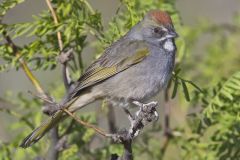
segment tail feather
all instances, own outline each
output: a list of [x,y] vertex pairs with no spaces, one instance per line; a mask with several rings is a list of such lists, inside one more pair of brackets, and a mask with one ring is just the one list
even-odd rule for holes
[[45,134],[47,132],[57,124],[63,119],[63,112],[61,111],[56,112],[51,118],[50,118],[40,126],[37,128],[30,134],[24,139],[20,145],[20,147],[25,148],[29,147],[33,144],[35,143],[42,138]]

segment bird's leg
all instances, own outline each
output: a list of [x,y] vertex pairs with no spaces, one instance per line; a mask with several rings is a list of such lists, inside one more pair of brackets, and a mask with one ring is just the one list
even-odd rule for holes
[[128,115],[128,118],[131,123],[134,119],[134,117],[133,116],[127,108],[123,107],[124,112]]

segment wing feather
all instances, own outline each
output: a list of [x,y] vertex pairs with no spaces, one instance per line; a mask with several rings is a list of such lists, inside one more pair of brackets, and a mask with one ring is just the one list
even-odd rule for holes
[[93,85],[97,83],[113,76],[118,73],[123,71],[132,66],[140,62],[150,53],[148,48],[145,42],[141,41],[140,41],[135,42],[126,44],[129,46],[124,47],[129,49],[123,49],[118,54],[117,52],[115,56],[111,51],[107,50],[105,52],[102,56],[93,63],[79,79],[75,88],[71,93],[70,97],[73,98],[83,89]]

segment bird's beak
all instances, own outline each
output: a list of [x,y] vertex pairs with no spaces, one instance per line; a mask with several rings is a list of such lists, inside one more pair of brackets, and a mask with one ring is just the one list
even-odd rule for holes
[[180,36],[174,31],[170,31],[169,34],[171,37],[176,38]]
[[166,29],[168,29],[168,37],[171,38],[176,38],[180,36],[175,32],[175,31],[174,27],[170,27]]
[[158,41],[162,41],[166,39],[178,38],[176,37],[180,36],[174,31],[176,30],[170,29],[172,30],[168,30],[168,32],[166,36],[159,39],[158,40]]
[[168,33],[168,38],[176,38],[180,36],[174,31],[174,30],[170,30]]

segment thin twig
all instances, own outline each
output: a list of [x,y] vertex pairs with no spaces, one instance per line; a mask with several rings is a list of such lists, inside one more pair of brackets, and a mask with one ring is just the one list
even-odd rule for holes
[[171,141],[172,135],[172,131],[170,127],[170,109],[169,98],[169,94],[171,83],[169,83],[169,84],[164,92],[164,105],[165,103],[164,110],[164,128],[163,126],[164,136],[163,145],[160,150],[161,152],[161,157],[165,157],[164,156],[169,145],[168,146],[170,139]]
[[133,160],[132,145],[132,140],[128,140],[130,141],[127,141],[123,143],[124,149],[124,151],[123,160]]
[[171,135],[170,120],[170,111],[169,98],[168,91],[169,93],[169,89],[168,87],[164,93],[164,98],[165,102],[163,103],[165,103],[164,110],[164,137],[165,135],[168,139]]
[[18,112],[13,109],[15,108],[11,107],[16,105],[14,104],[13,104],[10,102],[0,98],[0,104],[1,102],[0,111],[4,111],[10,115],[11,115],[16,118],[17,118],[21,121],[25,122],[31,129],[34,129],[34,126],[32,122],[27,119],[29,118],[25,117]]
[[48,151],[48,155],[47,159],[52,160],[58,160],[59,155],[59,151],[56,147],[59,141],[58,127],[53,127],[55,128],[52,128],[50,132],[51,136],[51,145],[49,149],[48,148],[49,153]]
[[178,73],[173,72],[172,75],[173,73],[173,78],[176,79],[177,78],[190,84],[196,89],[200,92],[203,93],[202,89],[196,85],[196,84],[189,80],[187,80],[179,76]]
[[[54,22],[57,26],[59,24],[57,16],[54,10],[50,1],[51,0],[46,0],[47,5],[49,9],[51,12],[52,16],[54,20]],[[63,45],[61,33],[58,31],[57,33],[58,43],[60,50],[62,50],[63,49]]]
[[[98,128],[95,126],[84,121],[83,121],[77,117],[72,113],[66,109],[61,109],[76,121],[80,124],[85,126],[86,127],[91,128],[101,135],[105,137],[108,137],[106,136],[110,134],[108,134],[99,128]],[[29,91],[30,94],[38,98],[39,98],[45,102],[50,104],[51,105],[56,105],[57,107],[57,103],[52,101],[52,100],[47,99],[41,96],[35,94]],[[62,136],[64,136],[69,130],[69,128],[68,128]],[[71,127],[73,123],[72,124],[73,120],[70,125]]]
[[35,97],[40,99],[44,101],[46,103],[51,104],[52,105],[57,103],[55,102],[54,102],[48,97],[43,97],[42,95],[38,95],[30,91],[28,91],[28,93]]
[[21,54],[19,53],[17,45],[15,45],[15,44],[7,33],[5,30],[3,33],[3,36],[7,42],[7,43],[13,50],[14,55],[17,57],[19,57],[19,61],[21,65],[21,67],[28,78],[32,83],[36,89],[38,93],[44,96],[44,97],[48,97],[47,96],[44,91],[40,84],[40,83],[37,78],[33,75],[26,63],[23,59],[24,58],[20,58],[21,56]]
[[[51,101],[47,95],[44,91],[40,84],[40,83],[37,79],[32,73],[27,65],[27,63],[21,58],[19,58],[19,63],[20,61],[21,66],[29,80],[31,81],[34,87],[35,87],[37,91],[45,101],[47,100]],[[8,45],[10,45],[13,50],[14,54],[18,57],[20,57],[21,54],[19,53],[18,48],[13,42],[10,37],[10,36],[7,35],[7,32],[3,32],[3,35],[5,39],[6,40]],[[51,137],[52,141],[52,144],[50,145],[55,146],[57,144],[58,138],[58,131],[57,127],[54,127],[52,131]],[[49,152],[49,156],[51,160],[57,160],[58,158],[58,154],[59,154],[57,150],[53,147],[52,148]]]
[[[62,64],[62,73],[65,89],[68,90],[70,85],[69,85],[71,81],[68,68],[67,65],[67,61],[63,63]],[[58,25],[59,24],[57,16],[55,10],[54,10],[50,1],[51,0],[46,0],[47,5],[52,15],[55,25]],[[62,53],[63,54],[64,54],[63,51],[63,45],[62,36],[60,31],[58,31],[57,34],[58,43],[60,50],[60,57]]]
[[[36,89],[39,94],[40,94],[43,99],[51,101],[47,95],[44,91],[40,84],[40,83],[37,79],[32,73],[28,67],[26,62],[21,58],[19,58],[19,63],[20,61],[21,66],[29,80],[31,81],[33,85]],[[54,127],[52,130],[51,139],[52,140],[51,149],[49,151],[49,159],[53,160],[57,160],[58,158],[59,153],[58,152],[53,146],[56,146],[58,139],[58,127]],[[6,40],[8,45],[10,45],[13,50],[14,54],[18,57],[20,57],[21,54],[19,53],[18,48],[13,42],[10,37],[10,36],[7,35],[7,32],[3,32],[3,35],[5,39]]]
[[161,152],[161,158],[162,160],[164,156],[169,145],[170,139],[171,138],[165,137],[164,136],[163,143],[163,144],[160,150]]
[[144,126],[150,122],[154,121],[154,120],[158,119],[158,113],[156,112],[157,102],[151,102],[147,104],[143,104],[139,102],[135,101],[133,103],[138,106],[139,106],[140,110],[136,112],[134,116],[129,116],[129,114],[128,114],[131,125],[129,129],[119,133],[111,135],[111,136],[114,141],[115,142],[119,142],[123,145],[124,149],[124,154],[120,157],[119,157],[114,154],[112,155],[111,159],[114,160],[122,159],[123,160],[133,160],[132,146],[132,142],[135,137],[139,135],[140,131],[144,128]]
[[[66,91],[70,88],[70,83],[71,81],[67,65],[67,61],[63,63],[62,64],[62,72],[63,80]],[[54,147],[50,152],[52,152],[52,154],[55,154],[55,158],[59,157],[58,156],[59,150],[55,150],[57,149],[55,148],[57,146],[59,139],[58,131],[58,127],[55,127],[51,130],[56,132],[54,133],[56,134],[52,134],[51,137],[53,139],[56,139],[56,141],[53,140],[52,143],[52,144]],[[57,25],[59,24],[57,16],[54,10],[50,1],[51,0],[46,0],[46,1],[48,7],[51,12],[55,25]],[[61,32],[58,31],[57,34],[58,43],[60,50],[60,56],[63,56],[64,53],[62,52],[63,48],[63,43],[62,39]]]
[[105,137],[107,137],[108,134],[101,129],[96,127],[96,126],[93,125],[83,121],[77,117],[72,113],[66,109],[64,109],[62,110],[74,119],[80,124],[85,126],[89,128],[91,128],[101,135]]

